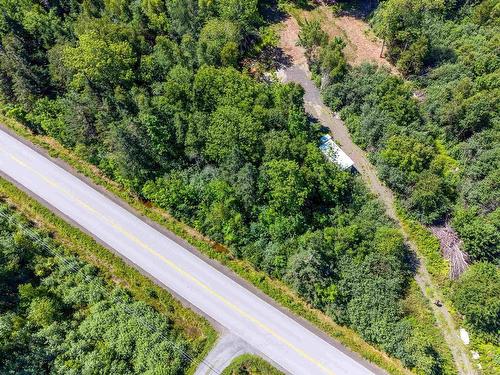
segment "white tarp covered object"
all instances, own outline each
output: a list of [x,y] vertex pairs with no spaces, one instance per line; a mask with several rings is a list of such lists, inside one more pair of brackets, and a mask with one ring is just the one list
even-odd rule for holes
[[335,163],[341,168],[345,170],[350,170],[354,168],[354,163],[350,157],[333,141],[330,135],[326,135],[321,137],[320,142],[320,149],[330,161]]

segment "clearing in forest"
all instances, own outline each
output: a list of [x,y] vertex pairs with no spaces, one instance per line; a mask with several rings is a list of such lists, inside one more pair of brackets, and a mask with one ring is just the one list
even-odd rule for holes
[[291,56],[296,63],[300,63],[303,56],[296,56],[297,52],[297,48],[291,48],[296,41],[296,36],[300,28],[296,19],[301,20],[319,20],[324,31],[331,37],[341,37],[347,43],[344,52],[347,60],[349,64],[354,66],[362,64],[364,62],[370,62],[378,65],[387,67],[392,73],[399,74],[396,68],[386,59],[381,54],[383,42],[377,37],[376,37],[366,22],[347,13],[343,13],[339,15],[334,14],[331,7],[325,6],[320,6],[311,11],[295,9],[293,13],[293,17],[287,19],[281,35],[281,46],[285,52]]

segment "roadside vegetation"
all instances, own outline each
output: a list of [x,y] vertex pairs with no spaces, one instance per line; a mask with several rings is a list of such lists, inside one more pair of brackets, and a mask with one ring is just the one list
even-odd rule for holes
[[[340,39],[330,40],[319,22],[312,20],[303,23],[299,39],[306,52],[315,81],[322,89],[324,100],[333,110],[338,111],[348,127],[355,142],[365,149],[378,169],[380,176],[397,195],[401,204],[399,212],[405,227],[423,255],[429,271],[440,286],[473,337],[472,347],[480,353],[482,366],[486,373],[496,373],[500,366],[492,358],[498,358],[499,349],[498,322],[500,315],[500,286],[498,282],[500,255],[499,185],[500,157],[499,109],[498,4],[494,1],[422,1],[388,0],[381,3],[371,16],[374,31],[384,40],[389,60],[396,65],[402,76],[396,75],[382,67],[370,64],[346,68],[342,50],[346,44]],[[473,265],[457,280],[448,279],[448,267],[439,252],[450,250],[466,253],[463,258]],[[455,233],[438,241],[424,226],[432,229],[450,226]],[[460,276],[452,268],[457,266],[451,253],[451,274],[454,278]],[[455,235],[460,243],[458,248],[453,243]]]
[[[386,217],[377,201],[368,195],[360,180],[325,161],[317,146],[318,129],[309,123],[303,107],[302,90],[299,86],[261,83],[235,69],[239,58],[248,48],[262,20],[257,2],[239,1],[212,2],[199,7],[197,1],[186,7],[185,3],[169,3],[167,8],[92,6],[86,3],[73,9],[61,8],[59,13],[30,5],[10,5],[5,13],[7,31],[2,39],[7,52],[12,37],[12,54],[3,53],[3,95],[8,100],[7,111],[25,122],[33,131],[49,134],[96,165],[112,178],[141,196],[150,200],[216,241],[225,244],[234,256],[248,260],[254,267],[286,283],[312,306],[325,312],[336,321],[371,333],[366,338],[391,354],[404,353],[412,361],[427,352],[426,343],[412,334],[411,322],[406,319],[400,303],[412,273],[405,260],[407,253],[401,237]],[[41,20],[51,19],[55,27],[29,32],[34,11]],[[21,69],[10,69],[8,61],[25,58],[27,74]],[[27,84],[40,84],[42,80],[30,81],[33,73],[47,79],[35,89]],[[26,59],[33,58],[35,50],[45,62],[40,65]],[[39,47],[27,50],[29,42]],[[58,38],[49,38],[46,33],[53,33]]]
[[223,371],[222,375],[283,375],[283,373],[275,368],[267,362],[259,357],[254,355],[243,355],[234,359],[228,367]]
[[[262,270],[258,270],[247,260],[237,257],[225,246],[212,240],[153,204],[136,195],[131,191],[107,177],[93,165],[85,161],[71,150],[69,150],[50,137],[33,134],[20,123],[9,118],[0,116],[1,122],[20,135],[48,151],[50,155],[66,162],[89,179],[125,201],[141,214],[155,221],[190,243],[204,254],[226,266],[279,303],[299,316],[309,321],[317,327],[362,356],[392,374],[408,374],[400,362],[390,357],[365,341],[354,331],[347,326],[336,324],[331,317],[318,309],[314,308],[283,282],[270,276]],[[81,242],[95,244],[90,238],[83,236],[79,230],[72,227],[39,203],[32,199],[5,180],[0,179],[0,191],[9,197],[9,202],[23,208],[23,212],[29,217],[38,221],[50,219],[50,228],[60,227],[65,235],[58,238],[62,242],[67,235]],[[99,251],[88,258],[92,261],[98,261],[124,277],[130,278],[129,286],[142,298],[149,298],[150,304],[155,300],[148,297],[160,295],[164,298],[169,295],[160,288],[152,292],[153,283],[132,268],[126,267],[124,263],[105,249],[99,247],[91,247]],[[422,301],[417,301],[411,306],[422,309]]]
[[[266,1],[244,0],[145,2],[63,2],[40,4],[34,1],[15,2],[0,0],[3,12],[0,16],[0,96],[4,113],[24,123],[35,134],[51,136],[81,158],[100,169],[86,173],[102,181],[114,180],[123,194],[149,200],[214,241],[224,245],[221,255],[205,243],[203,236],[192,236],[201,249],[224,261],[287,307],[327,328],[330,333],[371,360],[394,373],[404,373],[398,362],[389,359],[360,340],[352,331],[337,326],[313,309],[318,309],[339,324],[349,326],[367,340],[418,372],[439,374],[452,371],[443,368],[441,355],[408,315],[405,304],[414,270],[402,237],[385,215],[377,200],[368,194],[359,178],[341,170],[324,159],[317,146],[319,129],[309,122],[304,110],[301,87],[258,81],[240,70],[242,59],[264,48]],[[346,84],[351,73],[342,57],[342,42],[339,38],[323,46],[323,39],[317,41],[303,34],[318,77],[326,77],[326,87]],[[410,108],[403,86],[388,76],[388,86],[396,89],[394,98]],[[152,209],[153,215],[191,236],[194,231]],[[339,97],[333,105],[348,105]],[[285,290],[285,284],[304,300]]]
[[[162,309],[157,309],[143,299],[135,295],[126,285],[131,280],[113,275],[111,279],[97,267],[86,261],[53,238],[43,225],[36,225],[3,200],[0,204],[0,288],[2,295],[0,306],[0,373],[47,374],[113,373],[132,374],[187,373],[199,355],[203,355],[215,337],[215,333],[205,321],[181,306],[169,296],[162,299]],[[85,247],[84,243],[73,243],[72,246]],[[64,241],[71,241],[67,235]]]

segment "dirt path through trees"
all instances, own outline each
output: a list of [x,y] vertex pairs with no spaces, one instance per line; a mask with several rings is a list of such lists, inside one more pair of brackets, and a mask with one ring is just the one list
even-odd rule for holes
[[[357,169],[369,188],[383,203],[387,214],[397,223],[403,234],[409,247],[418,255],[416,244],[411,241],[396,213],[394,196],[391,190],[386,187],[378,177],[376,169],[370,162],[366,153],[352,141],[348,130],[342,120],[327,107],[323,104],[319,90],[311,80],[311,74],[302,48],[297,46],[299,27],[298,23],[292,16],[284,20],[284,25],[281,31],[281,47],[284,53],[288,54],[292,60],[291,66],[284,67],[278,71],[278,75],[282,81],[299,83],[305,90],[304,98],[306,110],[324,126],[329,128],[333,138],[354,162]],[[459,374],[467,375],[476,374],[474,367],[469,358],[466,348],[460,339],[455,323],[446,306],[437,307],[434,301],[443,299],[439,290],[434,284],[419,255],[419,266],[415,278],[422,292],[427,299],[436,319],[438,325],[452,353]]]

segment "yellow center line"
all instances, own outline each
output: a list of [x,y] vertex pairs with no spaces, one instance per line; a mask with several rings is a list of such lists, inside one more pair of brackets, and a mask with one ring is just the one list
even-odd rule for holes
[[103,214],[99,212],[89,205],[81,200],[54,180],[50,179],[10,153],[6,152],[14,161],[37,175],[50,185],[70,198],[86,209],[110,224],[116,230],[153,255],[161,260],[170,267],[221,301],[227,306],[262,329],[267,332],[294,351],[329,374],[334,375],[333,371],[329,369],[320,362],[281,336],[267,325],[249,314],[217,292],[188,272],[181,268],[173,262],[145,243],[136,236],[130,233],[121,226]]

